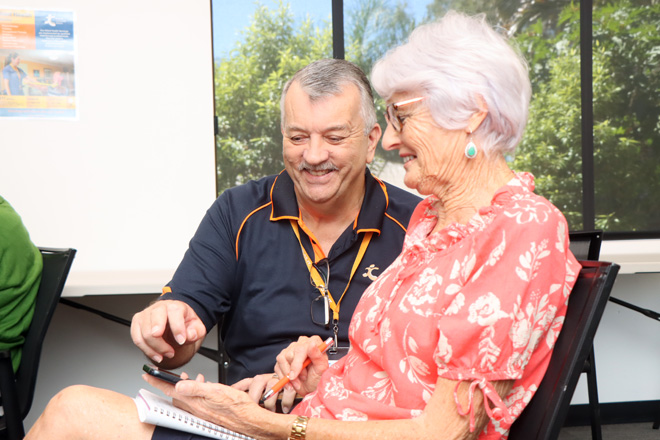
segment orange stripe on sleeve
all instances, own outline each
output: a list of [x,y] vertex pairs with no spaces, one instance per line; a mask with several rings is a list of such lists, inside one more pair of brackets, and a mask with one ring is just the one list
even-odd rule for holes
[[238,249],[239,239],[243,228],[248,219],[255,213],[264,208],[272,204],[272,201],[271,201],[257,208],[248,214],[242,222],[236,237],[235,244],[236,259],[238,260]]

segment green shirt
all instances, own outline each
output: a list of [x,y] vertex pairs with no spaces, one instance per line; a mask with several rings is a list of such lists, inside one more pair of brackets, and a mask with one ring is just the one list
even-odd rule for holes
[[16,371],[20,363],[22,345],[33,316],[37,292],[40,284],[43,264],[40,251],[31,241],[28,233],[22,222],[21,218],[6,200],[0,196],[0,350],[10,350],[14,371]]

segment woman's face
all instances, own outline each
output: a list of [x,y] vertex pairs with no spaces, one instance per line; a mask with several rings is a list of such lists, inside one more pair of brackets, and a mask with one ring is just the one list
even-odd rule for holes
[[[398,150],[403,162],[405,171],[404,182],[407,186],[414,189],[424,195],[441,195],[446,187],[461,178],[466,159],[463,151],[467,142],[467,134],[461,130],[446,130],[440,127],[434,122],[430,112],[423,101],[400,106],[397,113],[402,121],[401,131],[397,132],[388,122],[382,141],[383,149],[388,150]],[[415,98],[421,95],[407,92],[395,94],[387,101],[387,105]]]

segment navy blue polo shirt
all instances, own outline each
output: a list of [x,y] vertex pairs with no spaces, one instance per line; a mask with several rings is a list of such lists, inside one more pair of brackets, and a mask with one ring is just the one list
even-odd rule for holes
[[[314,254],[310,237],[300,228],[300,243],[292,229],[290,218],[299,219],[299,210],[290,176],[284,171],[278,175],[269,176],[225,191],[210,207],[191,241],[183,259],[168,286],[172,290],[160,298],[181,300],[190,305],[204,323],[208,331],[223,317],[222,333],[225,349],[230,359],[228,382],[233,383],[243,378],[273,371],[276,355],[301,335],[319,335],[324,339],[333,335],[332,328],[315,324],[311,319],[310,305],[320,294],[310,283],[310,274],[302,254],[301,243],[312,258]],[[344,292],[365,231],[375,231],[341,304],[339,324],[339,346],[348,346],[348,327],[357,302],[365,289],[400,253],[407,224],[420,197],[378,180],[367,170],[365,174],[365,197],[356,223],[349,226],[336,241],[327,256],[330,269],[329,289],[336,301]]]

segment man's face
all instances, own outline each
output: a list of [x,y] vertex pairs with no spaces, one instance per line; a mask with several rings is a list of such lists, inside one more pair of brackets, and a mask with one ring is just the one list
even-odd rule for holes
[[340,94],[323,98],[312,103],[298,83],[294,82],[290,87],[286,95],[284,104],[285,122],[283,129],[283,155],[285,168],[293,180],[299,204],[311,204],[310,206],[349,200],[348,196],[363,188],[365,166],[373,160],[376,146],[381,133],[380,128],[377,124],[365,135],[364,122],[360,112],[360,95],[357,86],[350,84],[344,85]]

